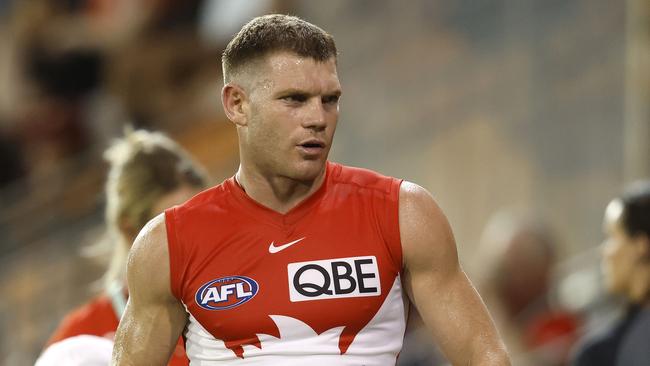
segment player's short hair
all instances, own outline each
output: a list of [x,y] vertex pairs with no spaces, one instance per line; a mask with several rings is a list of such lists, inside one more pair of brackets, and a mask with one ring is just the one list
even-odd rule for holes
[[227,45],[222,55],[222,63],[224,82],[228,83],[234,75],[245,65],[274,52],[286,51],[294,53],[302,57],[309,57],[319,61],[324,61],[337,56],[337,50],[333,37],[322,29],[317,26],[297,17],[279,14],[273,14],[257,17],[244,25],[241,29]]
[[153,208],[161,197],[185,185],[199,189],[205,188],[207,184],[206,175],[201,167],[193,161],[181,146],[162,133],[126,128],[124,137],[118,139],[105,151],[104,156],[110,166],[105,189],[106,201],[105,217],[111,239],[112,255],[108,270],[104,277],[104,285],[106,289],[123,279],[127,255],[130,245],[120,233],[120,226],[123,221],[127,222],[132,229],[138,231],[159,212],[153,212]]
[[619,199],[623,205],[622,225],[627,233],[632,236],[642,234],[650,239],[650,181],[640,181],[629,185]]

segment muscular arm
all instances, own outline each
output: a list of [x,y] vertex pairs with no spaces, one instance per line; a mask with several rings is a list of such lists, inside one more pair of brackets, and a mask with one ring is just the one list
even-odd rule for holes
[[127,278],[129,290],[129,300],[116,334],[112,365],[166,365],[170,356],[187,321],[186,311],[170,291],[169,259],[164,214],[161,214],[148,223],[137,237],[130,252],[127,268]]
[[400,193],[399,219],[404,261],[404,284],[410,299],[418,310],[424,322],[448,359],[455,365],[510,365],[505,348],[482,301],[459,264],[454,238],[447,220],[440,209],[426,190],[412,183],[403,182]]

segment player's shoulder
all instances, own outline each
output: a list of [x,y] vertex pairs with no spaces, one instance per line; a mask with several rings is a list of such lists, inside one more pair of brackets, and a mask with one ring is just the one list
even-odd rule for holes
[[412,234],[416,236],[423,232],[432,232],[438,235],[447,236],[451,236],[451,230],[447,219],[444,213],[432,195],[428,190],[417,184],[409,181],[403,181],[400,187],[399,200],[399,208],[400,226],[403,235]]
[[404,180],[400,186],[400,202],[403,202],[405,204],[430,205],[437,207],[437,205],[432,195],[428,190],[421,186],[413,182]]
[[329,170],[331,175],[331,179],[334,184],[354,186],[360,188],[384,192],[386,193],[390,192],[398,187],[401,181],[400,179],[382,174],[378,172],[369,169],[344,165],[336,163],[329,162]]
[[168,255],[167,242],[167,232],[165,218],[165,214],[163,212],[150,220],[141,230],[135,239],[129,253],[128,267],[133,267],[136,261],[135,267],[139,268],[151,266],[155,266]]
[[[136,294],[154,297],[165,296],[170,298],[169,279],[169,253],[165,214],[161,213],[146,224],[136,238],[129,252],[127,263],[127,280],[131,298]],[[157,274],[152,277],[152,273]]]

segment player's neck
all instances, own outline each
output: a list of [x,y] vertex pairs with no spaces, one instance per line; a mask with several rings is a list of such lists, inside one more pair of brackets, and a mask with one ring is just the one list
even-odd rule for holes
[[306,199],[318,190],[324,182],[326,168],[313,180],[307,181],[299,181],[285,177],[270,175],[266,175],[256,171],[247,169],[241,165],[240,166],[235,176],[236,181],[244,190],[249,197],[260,204],[282,214],[286,213]]

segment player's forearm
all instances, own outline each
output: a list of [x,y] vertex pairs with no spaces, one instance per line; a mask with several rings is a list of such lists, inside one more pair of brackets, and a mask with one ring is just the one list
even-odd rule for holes
[[164,320],[170,317],[159,307],[148,307],[146,311],[138,311],[133,309],[133,304],[129,302],[127,308],[116,333],[112,362],[112,366],[166,365],[178,338],[177,333],[172,333],[171,328]]
[[158,365],[163,366],[167,364],[171,351],[146,342],[138,341],[134,338],[129,340],[123,339],[117,340],[113,351],[112,366],[129,366],[152,365]]
[[162,360],[159,362],[153,359],[158,355],[156,354],[150,355],[147,349],[147,342],[137,341],[138,337],[133,334],[128,334],[123,330],[118,329],[116,336],[111,366],[133,366],[146,364],[157,365],[163,365],[166,363]]
[[512,366],[508,355],[505,349],[496,347],[496,348],[488,350],[477,353],[473,356],[469,364],[471,366]]

